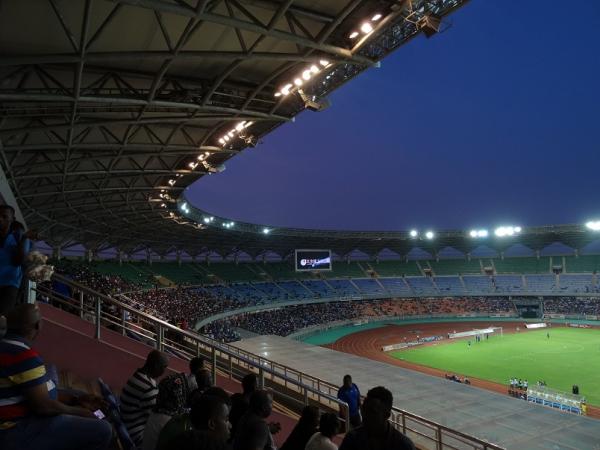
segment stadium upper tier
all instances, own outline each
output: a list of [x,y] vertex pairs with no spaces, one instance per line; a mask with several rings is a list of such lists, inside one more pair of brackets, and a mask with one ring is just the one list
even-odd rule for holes
[[[413,0],[384,2],[377,0],[278,1],[270,0],[240,0],[233,5],[224,1],[128,0],[62,1],[31,0],[3,2],[0,20],[0,144],[6,191],[12,191],[28,227],[41,230],[52,247],[80,243],[92,251],[112,246],[127,253],[147,247],[162,255],[174,247],[197,255],[207,248],[224,253],[231,248],[220,232],[202,231],[169,214],[177,211],[175,202],[189,185],[206,175],[223,171],[224,163],[306,109],[318,110],[327,106],[327,95],[380,61],[421,32],[431,35],[439,29],[441,19],[464,4],[467,0]],[[352,39],[351,32],[369,22],[369,30]]]
[[[357,296],[367,297],[416,296],[515,295],[553,295],[594,294],[600,292],[600,282],[596,273],[600,259],[600,255],[587,255],[578,257],[567,256],[531,258],[527,257],[520,258],[456,260],[370,261],[334,262],[332,272],[295,272],[290,262],[196,263],[156,262],[149,264],[142,262],[95,261],[85,266],[102,274],[116,275],[143,288],[159,285],[201,285],[217,297],[227,297],[243,300],[251,298],[262,299],[266,301]],[[80,264],[62,260],[58,266],[69,268],[69,264]]]

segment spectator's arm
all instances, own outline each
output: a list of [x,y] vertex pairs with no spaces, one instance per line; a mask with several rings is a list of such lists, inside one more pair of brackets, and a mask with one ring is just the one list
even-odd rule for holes
[[88,410],[80,407],[69,406],[58,401],[50,398],[45,384],[39,384],[23,390],[23,394],[28,405],[34,414],[44,416],[53,416],[63,414],[85,417],[94,417],[92,413]]

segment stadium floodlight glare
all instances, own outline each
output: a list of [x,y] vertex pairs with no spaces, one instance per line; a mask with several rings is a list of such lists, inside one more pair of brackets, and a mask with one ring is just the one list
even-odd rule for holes
[[411,230],[409,234],[410,234],[411,237],[416,238],[418,235],[418,231],[413,229],[414,230]]
[[302,78],[306,81],[308,81],[311,77],[312,73],[311,73],[310,69],[306,70],[302,73]]
[[432,231],[428,231],[425,233],[425,237],[429,240],[432,240],[435,236],[434,232]]
[[309,70],[314,74],[319,73],[320,71],[320,70],[316,65],[312,65]]
[[204,217],[203,220],[204,223],[208,224],[210,221],[211,220],[207,217]]
[[472,238],[483,238],[488,237],[489,234],[487,230],[483,229],[479,229],[481,230],[471,230],[469,234]]
[[373,26],[368,22],[366,22],[362,24],[360,29],[364,34],[368,34],[372,32],[373,30]]
[[590,221],[586,222],[585,226],[589,229],[593,231],[600,231],[600,220],[595,220],[597,221]]
[[270,233],[270,229],[266,228],[263,228],[262,232],[264,233],[262,234],[268,234]]
[[378,13],[374,15],[371,19],[371,21],[375,22],[376,21],[380,20],[382,16],[382,14]]
[[322,59],[322,60],[319,61],[320,65],[324,67],[328,67],[330,64],[331,63],[327,60]]
[[496,228],[494,232],[497,237],[502,237],[513,236],[520,233],[522,229],[520,226],[502,226],[497,228]]
[[349,39],[354,39],[360,34],[356,31],[353,31],[349,36]]
[[168,179],[168,184],[172,186],[176,183],[176,180],[174,179],[170,179],[169,181]]
[[297,86],[302,86],[303,84],[303,80],[301,78],[297,78],[294,80],[294,84]]

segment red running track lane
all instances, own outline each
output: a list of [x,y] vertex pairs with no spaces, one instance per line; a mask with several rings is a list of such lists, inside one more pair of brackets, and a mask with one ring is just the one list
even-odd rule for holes
[[[449,333],[485,328],[491,326],[502,326],[504,333],[515,333],[517,327],[525,328],[523,322],[490,322],[479,321],[475,322],[452,322],[411,324],[407,325],[387,325],[383,327],[361,331],[345,336],[333,343],[323,346],[331,349],[402,367],[435,376],[443,377],[449,372],[423,366],[394,358],[388,355],[381,350],[383,346],[403,342],[404,338],[408,341],[416,340],[417,336],[416,330],[419,330],[418,336],[425,337],[439,335],[445,336]],[[471,385],[507,395],[507,386],[486,380],[470,377]],[[600,408],[588,405],[588,416],[600,418]]]

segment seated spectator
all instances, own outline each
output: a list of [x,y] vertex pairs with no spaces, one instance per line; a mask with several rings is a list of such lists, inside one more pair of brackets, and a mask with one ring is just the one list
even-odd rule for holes
[[393,403],[393,397],[391,392],[386,388],[379,386],[368,391],[367,396],[362,406],[363,418],[363,425],[349,432],[345,437],[339,450],[415,450],[415,447],[411,440],[393,427],[388,420],[391,414]]
[[243,393],[232,394],[231,401],[232,404],[229,419],[232,426],[232,436],[236,435],[237,425],[242,416],[246,413],[249,407],[250,398],[253,392],[255,392],[258,388],[258,381],[257,377],[253,372],[243,377],[241,382]]
[[1,339],[5,336],[7,329],[7,322],[5,316],[1,315],[0,316],[0,339]]
[[266,420],[271,415],[272,409],[272,398],[271,394],[264,390],[257,390],[250,395],[249,409],[240,420],[233,441],[233,450],[276,450],[272,434]]
[[[156,450],[170,450],[175,447],[174,443],[180,436],[193,429],[191,413],[185,413],[174,417],[166,424],[160,433],[156,447]],[[191,412],[203,407],[200,400],[204,396],[212,396],[221,398],[229,408],[231,404],[228,394],[222,388],[216,387],[211,387],[202,393],[198,389],[191,394],[190,399]]]
[[162,376],[168,366],[168,360],[166,356],[157,350],[153,350],[149,354],[143,367],[137,370],[127,382],[121,394],[121,416],[133,442],[138,446],[141,446],[145,427],[149,416],[156,402],[158,391],[156,379]]
[[332,413],[326,413],[321,415],[319,426],[319,432],[315,433],[309,440],[304,450],[339,450],[336,444],[332,442],[333,438],[337,435],[340,429],[340,423],[336,414]]
[[309,439],[317,432],[317,428],[319,424],[320,412],[318,407],[309,405],[304,407],[300,419],[290,434],[285,442],[281,447],[280,450],[304,450]]
[[161,430],[172,417],[184,413],[188,398],[189,389],[187,385],[187,376],[184,374],[175,374],[162,379],[158,386],[158,395],[156,400],[156,404],[149,417],[144,430],[143,439],[143,450],[154,450],[156,446]]
[[56,386],[48,379],[43,361],[38,353],[31,347],[31,343],[38,335],[41,323],[41,316],[38,306],[30,304],[24,304],[18,306],[7,314],[7,334],[0,342],[0,449],[5,450],[39,449],[44,450],[80,450],[91,449],[98,450],[108,448],[112,435],[112,429],[108,422],[97,419],[89,408],[68,405],[58,400]]
[[[196,357],[191,359],[189,363],[190,373],[188,376],[188,383],[190,391],[191,392],[199,388],[200,383],[205,390],[212,385],[212,377],[210,372],[206,366],[204,358]],[[206,377],[208,373],[208,381]]]
[[349,375],[345,375],[343,379],[343,384],[338,391],[337,398],[348,404],[350,423],[353,428],[359,427],[361,423],[360,406],[361,395],[357,385],[352,382],[352,377]]
[[180,450],[226,450],[230,434],[231,425],[228,420],[229,410],[229,405],[228,398],[220,395],[210,395],[210,393],[198,396],[193,405],[190,415],[192,426],[192,430],[187,431],[175,438],[172,442],[169,448]]

